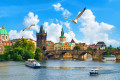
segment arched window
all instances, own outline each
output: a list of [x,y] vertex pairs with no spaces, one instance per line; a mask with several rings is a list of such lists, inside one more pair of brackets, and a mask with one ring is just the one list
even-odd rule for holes
[[4,39],[4,36],[2,36],[2,39]]
[[7,40],[7,35],[6,38]]

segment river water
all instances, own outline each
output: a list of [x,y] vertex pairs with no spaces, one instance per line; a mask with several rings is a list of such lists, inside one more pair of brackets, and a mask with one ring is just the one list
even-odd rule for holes
[[[25,62],[20,62],[10,61],[0,62],[0,80],[120,80],[120,63],[116,63],[116,61],[112,60],[111,59],[111,58],[108,59],[103,62],[98,62],[94,61],[93,62],[91,58],[87,58],[89,59],[86,61],[71,60],[71,61],[56,60],[52,60],[40,61],[42,68],[38,69],[33,69],[25,66]],[[92,69],[97,69],[95,68],[99,69],[99,75],[95,76],[91,76],[89,75],[89,71]],[[113,57],[112,59],[114,59]]]

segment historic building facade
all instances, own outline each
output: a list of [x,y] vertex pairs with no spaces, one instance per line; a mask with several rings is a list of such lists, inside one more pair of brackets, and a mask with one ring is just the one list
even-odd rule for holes
[[36,33],[37,39],[37,47],[39,47],[42,51],[46,50],[46,41],[47,33],[45,33],[45,32],[42,25],[41,25],[39,33]]
[[46,41],[46,50],[49,51],[54,50],[54,42],[50,41]]
[[2,29],[0,29],[0,54],[4,54],[4,46],[12,46],[12,44],[10,40],[9,41],[9,36],[8,32],[5,28],[5,26],[2,26]]
[[61,49],[64,50],[71,50],[71,44],[73,43],[64,42],[66,43],[62,43],[62,45]]
[[61,50],[62,44],[63,43],[55,43],[54,46],[54,50]]
[[66,37],[64,36],[64,32],[62,27],[61,36],[59,38],[59,43],[65,43],[66,41]]
[[77,43],[79,44],[75,44],[79,46],[80,50],[87,50],[87,45],[84,43]]
[[102,50],[105,49],[106,45],[103,41],[99,41],[96,45],[96,47],[99,47],[97,48]]
[[71,43],[71,50],[73,50],[75,46],[75,42],[72,38]]

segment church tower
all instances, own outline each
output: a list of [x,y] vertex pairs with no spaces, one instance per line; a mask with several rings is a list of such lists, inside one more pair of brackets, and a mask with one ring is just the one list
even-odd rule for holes
[[46,50],[46,40],[47,32],[46,34],[43,28],[43,25],[41,25],[39,33],[36,33],[37,39],[37,47],[39,47],[42,51],[45,50]]
[[61,36],[59,38],[59,42],[61,43],[65,43],[66,41],[66,37],[64,36],[64,32],[62,27]]

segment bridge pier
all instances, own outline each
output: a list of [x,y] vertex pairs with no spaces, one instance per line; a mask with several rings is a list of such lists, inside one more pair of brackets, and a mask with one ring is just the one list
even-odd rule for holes
[[81,60],[87,61],[87,53],[83,54],[85,55],[80,55],[78,59]]

